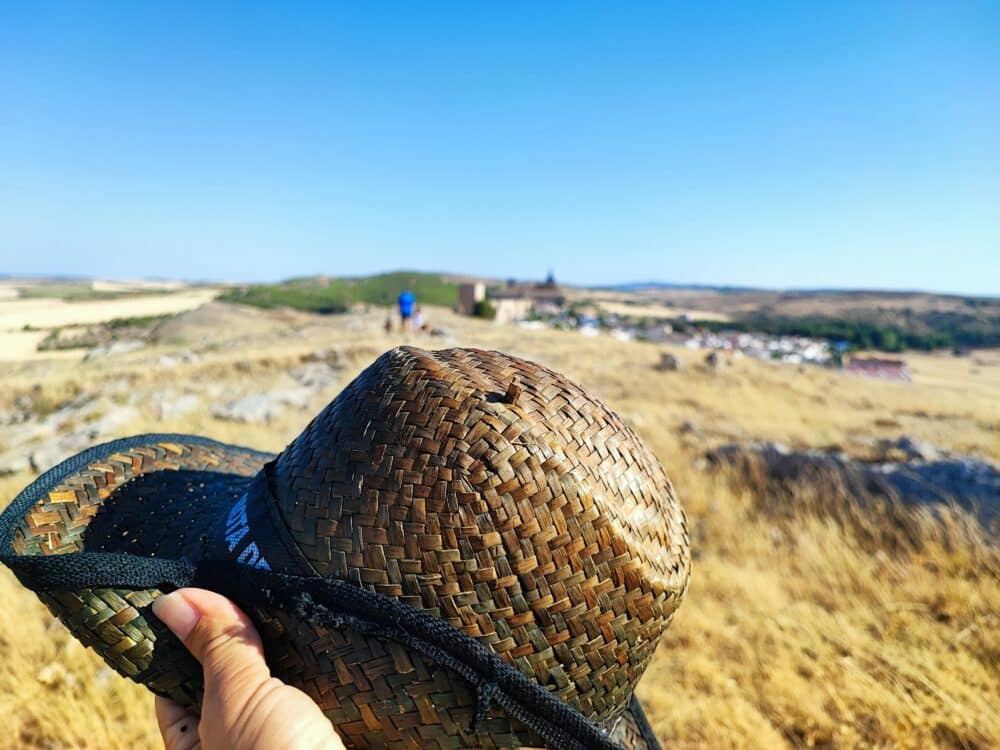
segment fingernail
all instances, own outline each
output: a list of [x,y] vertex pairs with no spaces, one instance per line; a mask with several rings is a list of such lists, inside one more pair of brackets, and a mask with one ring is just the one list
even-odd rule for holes
[[181,640],[185,640],[197,622],[200,616],[199,612],[186,600],[180,591],[175,591],[168,594],[159,596],[152,604],[153,613]]

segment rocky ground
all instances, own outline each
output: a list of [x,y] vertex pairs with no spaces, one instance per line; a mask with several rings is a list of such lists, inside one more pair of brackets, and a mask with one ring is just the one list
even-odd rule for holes
[[984,525],[994,530],[1000,517],[1000,470],[989,461],[940,449],[932,444],[904,436],[894,440],[871,441],[864,457],[854,457],[843,451],[804,450],[799,452],[775,442],[730,444],[709,451],[706,457],[711,464],[729,469],[736,469],[747,475],[762,474],[768,488],[781,487],[792,494],[804,485],[812,485],[820,481],[839,487],[859,504],[878,499],[914,505],[929,506],[955,504],[979,518]]

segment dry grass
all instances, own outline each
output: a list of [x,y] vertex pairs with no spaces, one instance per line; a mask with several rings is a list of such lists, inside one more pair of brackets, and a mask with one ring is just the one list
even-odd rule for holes
[[[711,476],[698,468],[698,458],[707,446],[733,439],[767,438],[805,445],[852,445],[858,438],[912,436],[1000,461],[1000,365],[936,356],[910,357],[916,383],[897,384],[742,360],[714,375],[699,368],[697,353],[678,352],[689,366],[680,373],[657,373],[658,349],[649,345],[589,339],[575,334],[496,327],[433,311],[431,322],[453,330],[454,342],[424,338],[424,346],[485,345],[543,361],[598,392],[643,434],[670,472],[688,512],[696,554],[693,582],[686,600],[640,688],[658,735],[673,747],[927,747],[984,748],[1000,746],[1000,592],[997,551],[959,514],[936,523],[925,515],[896,516],[827,506],[816,512],[824,496],[797,498],[793,513],[737,478]],[[108,673],[99,660],[76,644],[35,599],[2,570],[0,584],[0,714],[8,718],[0,747],[144,747],[158,744],[148,693]],[[104,363],[34,362],[3,366],[4,399],[41,385],[37,398],[52,401],[126,377],[137,392],[192,390],[205,400],[269,388],[303,352],[332,344],[344,353],[343,382],[316,398],[316,410],[379,352],[400,341],[381,332],[382,313],[300,322],[286,335],[209,353],[199,362],[159,373],[148,365],[161,350],[140,352]],[[141,421],[123,432],[185,430],[277,450],[301,429],[312,414],[292,410],[271,426],[235,425],[212,419],[204,409],[165,425],[143,404]],[[31,477],[0,478],[0,503],[11,498]],[[64,664],[67,674],[53,674],[50,664]]]

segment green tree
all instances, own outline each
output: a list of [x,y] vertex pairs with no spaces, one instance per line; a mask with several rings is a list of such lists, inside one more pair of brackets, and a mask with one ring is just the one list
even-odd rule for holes
[[474,307],[473,314],[476,317],[492,320],[496,318],[496,310],[488,299],[484,299],[476,302]]

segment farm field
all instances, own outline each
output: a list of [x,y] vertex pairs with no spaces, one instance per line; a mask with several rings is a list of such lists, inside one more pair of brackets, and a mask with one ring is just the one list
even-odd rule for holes
[[12,294],[6,297],[0,297],[0,360],[13,361],[36,358],[35,352],[37,345],[47,334],[49,330],[67,326],[79,326],[118,319],[173,314],[197,308],[216,296],[219,291],[212,289],[197,289],[161,294],[147,294],[109,299],[74,299],[38,297],[18,298]]

